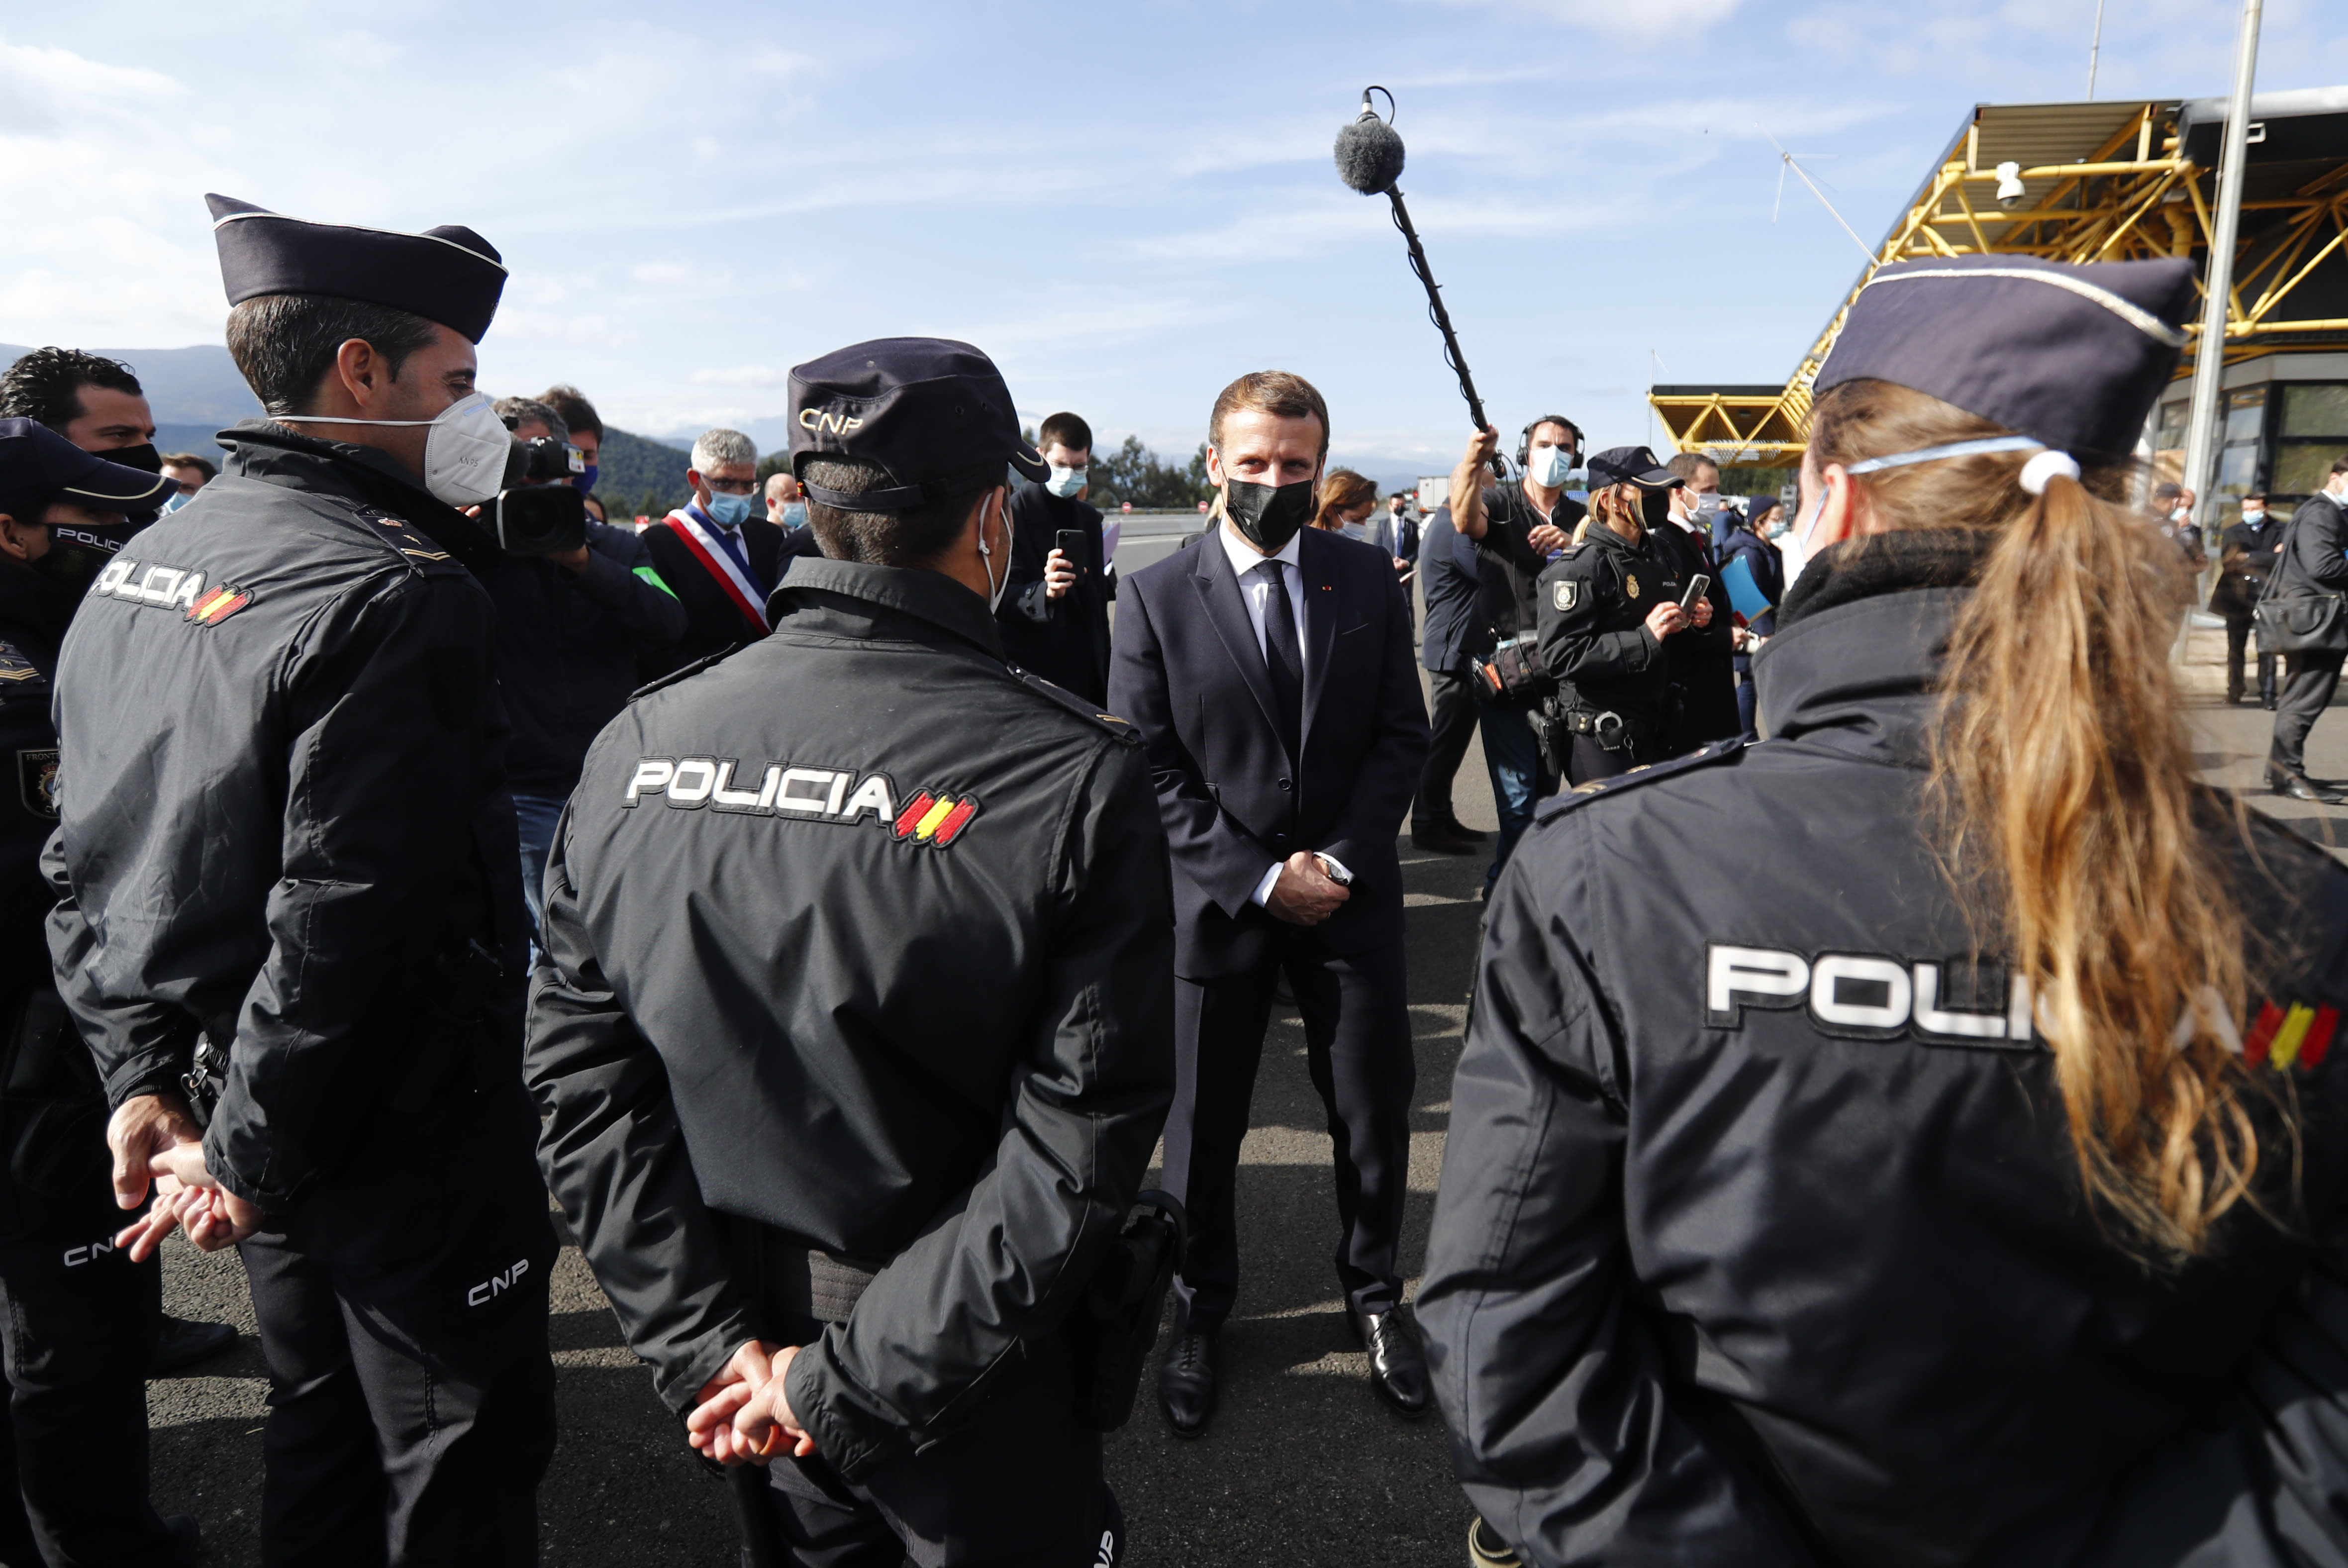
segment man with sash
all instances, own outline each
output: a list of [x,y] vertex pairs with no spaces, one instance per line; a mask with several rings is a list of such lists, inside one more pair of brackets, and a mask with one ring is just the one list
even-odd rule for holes
[[695,439],[687,477],[694,499],[641,534],[662,580],[669,585],[686,612],[686,633],[673,647],[645,656],[642,668],[648,680],[768,634],[766,601],[791,555],[819,553],[812,542],[767,521],[757,475],[757,449],[747,434],[721,428],[705,431]]

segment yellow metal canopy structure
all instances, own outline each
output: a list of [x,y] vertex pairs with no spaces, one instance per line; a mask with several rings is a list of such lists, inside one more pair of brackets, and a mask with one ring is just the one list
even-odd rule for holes
[[[1803,453],[1813,380],[1840,331],[1849,306],[1881,266],[1900,260],[1992,253],[2027,254],[2075,263],[2178,256],[2206,260],[2226,99],[2097,101],[1976,107],[1784,386],[1654,386],[1649,399],[1678,450],[1705,450],[1725,463],[1754,467],[1794,467]],[[2240,233],[2224,336],[2227,361],[2258,354],[2348,346],[2348,88],[2254,97]],[[2021,189],[2000,201],[2001,164],[2014,164]],[[2188,375],[2196,347],[2189,347],[2178,375]]]

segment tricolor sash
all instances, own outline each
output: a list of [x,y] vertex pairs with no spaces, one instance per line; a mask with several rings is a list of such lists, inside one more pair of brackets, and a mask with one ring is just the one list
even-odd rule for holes
[[758,589],[708,525],[690,508],[672,511],[664,521],[729,597],[742,615],[762,636],[770,630]]

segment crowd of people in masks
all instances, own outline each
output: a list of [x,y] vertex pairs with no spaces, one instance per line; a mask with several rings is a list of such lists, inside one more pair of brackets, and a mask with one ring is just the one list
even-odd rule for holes
[[[550,1191],[685,1443],[726,1480],[749,1563],[1013,1562],[1117,1568],[1131,1546],[1101,1441],[1148,1400],[1176,1439],[1211,1439],[1246,1326],[1240,1162],[1275,998],[1292,1000],[1330,1130],[1342,1317],[1389,1418],[1443,1421],[1475,1564],[2348,1562],[2347,1070],[2331,1054],[2348,993],[2348,874],[2326,853],[2201,786],[2168,649],[2199,548],[2144,510],[2130,452],[2183,342],[2192,264],[1962,257],[1878,273],[1823,364],[1797,498],[1726,499],[1709,459],[1593,443],[1563,414],[1472,436],[1433,510],[1330,463],[1331,404],[1303,375],[1251,370],[1202,402],[1212,502],[1187,547],[1120,576],[1117,523],[1087,502],[1093,430],[1065,411],[1025,435],[999,368],[971,344],[910,336],[856,343],[791,367],[787,473],[731,428],[695,440],[683,505],[631,527],[589,506],[605,427],[575,387],[493,400],[474,384],[508,270],[481,235],[318,225],[211,197],[232,355],[267,414],[220,433],[225,459],[161,454],[132,368],[47,348],[0,376],[0,723],[16,775],[1,843],[0,1296],[7,1310],[0,1563],[193,1563],[201,1532],[149,1502],[144,1383],[164,1343],[158,1246],[239,1250],[272,1382],[260,1536],[273,1563],[529,1563],[555,1441]],[[1426,1264],[1414,1296],[1403,1245],[1418,1092],[1400,845],[1482,854],[1452,808],[1452,775],[1479,732],[1499,820]],[[2330,699],[2348,636],[2320,602],[2348,585],[2348,455],[2282,537],[2248,507],[2216,551],[2229,622],[2285,599],[2312,615],[2282,659],[2279,716]],[[576,528],[530,533],[531,490]]]

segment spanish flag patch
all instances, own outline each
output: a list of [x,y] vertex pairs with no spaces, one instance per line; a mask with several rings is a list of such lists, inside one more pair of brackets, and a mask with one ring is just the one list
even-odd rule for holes
[[968,795],[959,798],[921,790],[905,804],[894,820],[894,837],[940,848],[949,846],[978,811],[978,802]]
[[2263,1000],[2244,1043],[2243,1053],[2248,1065],[2270,1064],[2278,1070],[2286,1070],[2295,1064],[2311,1068],[2320,1066],[2330,1049],[2339,1019],[2338,1010],[2332,1006],[2294,1003],[2283,1007],[2270,998]]
[[232,615],[251,603],[251,595],[232,586],[220,585],[199,596],[189,607],[184,618],[191,623],[206,625],[216,624]]

